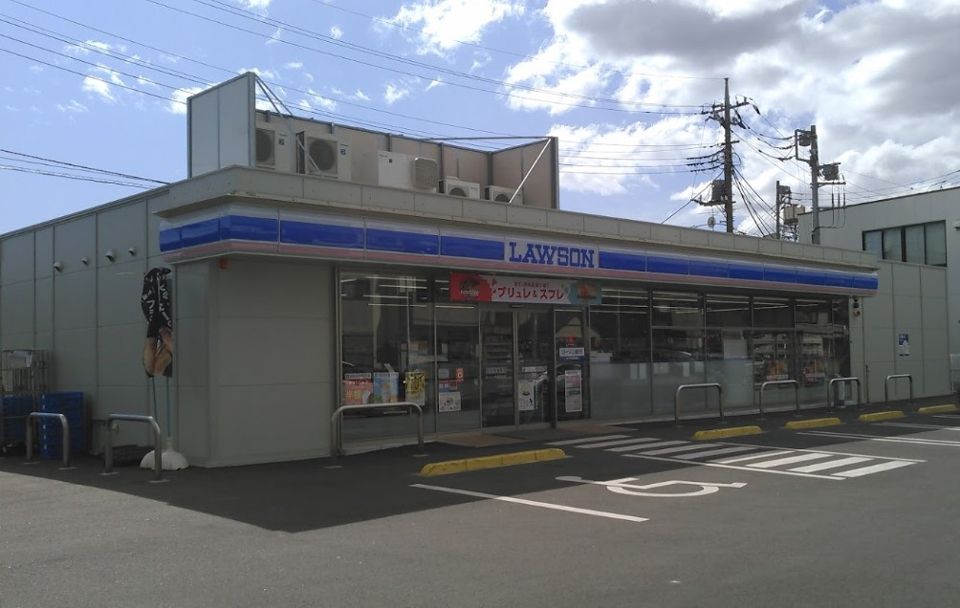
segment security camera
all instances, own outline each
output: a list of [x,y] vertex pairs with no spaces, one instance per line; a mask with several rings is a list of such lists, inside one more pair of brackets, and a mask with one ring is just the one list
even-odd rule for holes
[[81,262],[84,266],[88,266],[89,264],[89,258],[85,256],[81,258]]
[[105,252],[105,256],[108,261],[113,262],[115,261],[116,257],[115,251],[112,249],[110,249]]
[[128,252],[131,256],[135,256],[137,252],[136,248],[134,247],[130,247],[129,249],[128,247]]
[[62,271],[63,267],[62,263],[59,261],[55,261],[53,265],[54,269],[59,272]]

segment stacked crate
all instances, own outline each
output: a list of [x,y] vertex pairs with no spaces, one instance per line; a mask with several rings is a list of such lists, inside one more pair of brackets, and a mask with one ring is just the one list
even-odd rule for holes
[[[55,393],[45,393],[41,396],[40,411],[66,415],[70,437],[70,450],[72,454],[83,453],[86,449],[86,428],[84,398],[83,392],[59,392]],[[38,447],[41,457],[51,459],[62,459],[62,427],[60,421],[55,419],[43,418],[38,421],[39,433]]]
[[25,443],[26,418],[33,410],[33,397],[29,395],[4,395],[0,404],[0,442],[0,446]]

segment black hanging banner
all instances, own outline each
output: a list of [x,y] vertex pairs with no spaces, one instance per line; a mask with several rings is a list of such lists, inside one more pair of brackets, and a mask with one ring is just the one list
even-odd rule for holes
[[147,331],[143,354],[143,363],[146,374],[150,377],[162,376],[171,377],[173,370],[173,359],[172,308],[166,276],[172,271],[166,268],[153,268],[147,272],[144,278],[141,299],[141,308],[147,323]]

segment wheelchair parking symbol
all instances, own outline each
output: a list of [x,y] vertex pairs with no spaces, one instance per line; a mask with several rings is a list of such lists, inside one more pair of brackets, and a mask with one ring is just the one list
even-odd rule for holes
[[[629,477],[607,481],[588,480],[577,476],[562,476],[555,478],[559,481],[597,485],[605,487],[610,491],[617,494],[643,497],[674,498],[703,496],[716,493],[722,488],[730,488],[737,489],[745,487],[747,483],[743,482],[723,483],[674,480],[641,485],[635,484],[638,478]],[[686,491],[659,492],[651,491],[675,486],[692,487],[697,489]]]

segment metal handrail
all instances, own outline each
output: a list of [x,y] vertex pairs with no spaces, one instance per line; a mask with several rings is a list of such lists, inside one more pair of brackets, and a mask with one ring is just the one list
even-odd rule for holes
[[884,387],[884,401],[889,403],[889,384],[890,380],[907,378],[909,385],[909,397],[911,406],[914,402],[913,381],[912,374],[906,373],[904,374],[894,374],[886,376]]
[[794,389],[795,407],[796,412],[800,412],[799,397],[799,384],[797,380],[793,379],[788,379],[784,380],[777,380],[765,381],[760,385],[759,396],[759,414],[762,419],[764,414],[763,405],[763,395],[764,391],[767,386],[778,385],[784,386],[788,385],[792,385]]
[[33,458],[33,421],[38,418],[44,418],[59,419],[62,429],[62,459],[63,467],[66,468],[70,466],[70,438],[68,420],[64,414],[48,412],[32,412],[28,414],[26,421],[26,456],[29,463]]
[[333,446],[335,455],[343,455],[343,435],[342,431],[343,421],[343,413],[347,411],[401,407],[405,407],[409,410],[415,410],[417,414],[417,422],[418,444],[420,452],[424,453],[423,413],[421,405],[413,402],[395,402],[391,403],[364,404],[352,405],[342,405],[331,415],[332,434]]
[[151,416],[124,414],[111,414],[107,416],[106,427],[105,450],[105,465],[103,474],[113,474],[113,453],[111,429],[114,422],[119,421],[142,422],[147,424],[152,428],[154,439],[154,466],[155,476],[154,481],[161,481],[162,477],[162,448],[161,431],[159,426],[155,419]]
[[856,386],[856,406],[859,407],[861,400],[861,385],[859,377],[838,377],[836,378],[832,378],[828,383],[828,396],[827,405],[829,409],[834,407],[833,399],[834,391],[834,384],[839,382],[848,383],[853,382]]
[[721,423],[724,419],[723,406],[723,399],[722,395],[723,391],[722,386],[718,383],[699,383],[695,384],[685,384],[678,386],[675,395],[675,422],[678,426],[680,422],[680,395],[683,390],[697,388],[716,388],[718,391],[718,400],[720,417]]

